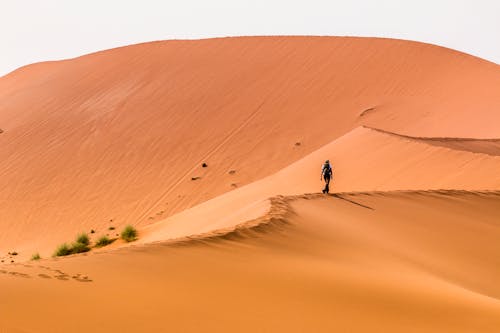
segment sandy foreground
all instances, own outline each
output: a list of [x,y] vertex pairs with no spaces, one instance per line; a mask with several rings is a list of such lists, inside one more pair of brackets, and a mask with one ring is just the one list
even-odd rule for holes
[[366,193],[331,195],[309,195],[273,199],[274,217],[259,225],[211,238],[176,243],[138,246],[70,258],[4,266],[0,272],[2,287],[0,327],[13,332],[67,332],[108,331],[133,332],[170,331],[317,332],[496,332],[500,324],[500,299],[498,254],[500,250],[500,193],[419,191],[415,192]]
[[[500,66],[451,50],[425,44],[387,39],[316,37],[248,37],[189,41],[154,42],[104,51],[69,60],[30,65],[0,78],[0,287],[0,332],[197,332],[204,331],[287,332],[497,332],[500,325],[500,135]],[[91,240],[105,234],[114,237],[126,223],[138,228],[140,238],[129,245],[121,241],[87,254],[55,259],[50,257],[59,243],[71,242],[77,233],[95,230]],[[319,179],[320,167],[327,157],[334,165],[332,195],[317,194],[323,186]],[[41,261],[28,261],[35,251],[43,257]]]

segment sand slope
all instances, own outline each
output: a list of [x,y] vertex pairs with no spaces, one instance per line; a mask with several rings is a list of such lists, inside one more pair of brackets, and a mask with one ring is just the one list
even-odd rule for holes
[[[497,65],[457,52],[426,44],[385,39],[319,37],[247,37],[188,41],[169,41],[142,44],[100,52],[69,60],[31,65],[0,78],[0,127],[5,131],[0,136],[0,252],[17,250],[28,255],[34,251],[51,251],[59,243],[72,239],[77,232],[93,229],[102,231],[111,226],[119,228],[128,223],[144,226],[274,173],[359,126],[365,125],[406,135],[432,137],[500,138],[496,117],[500,104],[500,71]],[[338,183],[342,191],[350,188]],[[210,168],[200,168],[205,161]]]
[[162,241],[220,231],[250,220],[259,219],[269,207],[268,198],[278,195],[295,195],[318,192],[322,189],[318,170],[325,158],[334,155],[334,178],[331,189],[336,192],[361,191],[370,191],[461,189],[475,191],[500,190],[500,157],[437,146],[419,138],[410,138],[366,128],[358,128],[285,168],[277,173],[241,188],[225,194],[142,229],[140,243],[148,243],[154,241]]
[[497,217],[500,213],[500,197],[498,193],[422,191],[418,192],[346,194],[328,197],[316,195],[274,199],[274,216],[265,224],[221,237],[173,245],[150,245],[60,260],[21,265],[11,265],[0,274],[2,293],[0,325],[38,332],[173,331],[303,332],[307,331],[396,332],[496,332],[500,323],[500,290],[497,283],[500,273],[498,262],[500,227]]

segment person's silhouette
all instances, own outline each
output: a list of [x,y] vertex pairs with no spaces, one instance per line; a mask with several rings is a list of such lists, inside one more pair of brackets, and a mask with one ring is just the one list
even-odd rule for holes
[[329,160],[326,160],[322,167],[321,175],[320,179],[325,181],[325,186],[323,190],[321,191],[324,193],[329,193],[329,185],[333,172],[332,173],[332,168],[330,164]]

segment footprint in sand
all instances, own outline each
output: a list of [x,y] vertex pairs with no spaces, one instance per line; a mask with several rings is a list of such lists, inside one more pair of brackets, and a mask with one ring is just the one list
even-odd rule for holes
[[13,272],[8,272],[8,274],[18,277],[28,278],[32,278],[31,277],[29,274],[17,272],[11,271]]
[[57,279],[59,280],[68,281],[70,278],[70,276],[65,274],[61,275],[57,275],[53,277]]
[[[34,266],[26,264],[21,264],[21,266],[29,268],[35,268],[42,269],[51,273],[42,273],[36,274],[39,278],[46,279],[50,279],[54,278],[58,280],[64,281],[68,281],[72,279],[79,282],[92,282],[94,281],[87,276],[81,274],[83,273],[78,273],[72,276],[58,269],[53,269],[47,266],[38,265]],[[0,270],[0,274],[7,274],[18,277],[27,278],[31,278],[32,276],[26,273],[11,271],[4,270]]]
[[84,276],[80,278],[75,278],[73,277],[76,281],[81,282],[92,282],[92,280],[87,277],[89,276]]

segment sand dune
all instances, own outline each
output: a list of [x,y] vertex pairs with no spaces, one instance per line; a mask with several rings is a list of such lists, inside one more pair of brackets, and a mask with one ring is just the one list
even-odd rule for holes
[[425,140],[406,138],[365,128],[358,128],[287,167],[275,174],[236,190],[225,194],[142,229],[141,243],[166,240],[190,236],[233,227],[248,220],[258,219],[269,207],[268,198],[278,195],[295,195],[318,192],[323,188],[319,178],[318,164],[320,167],[325,157],[334,156],[334,178],[331,189],[337,192],[370,191],[462,189],[474,191],[491,191],[500,190],[500,157],[440,147],[428,144]]
[[[347,331],[354,332],[495,332],[500,324],[500,291],[497,282],[500,272],[495,253],[500,250],[498,215],[500,211],[500,193],[422,191],[393,193],[360,193],[329,196],[314,195],[275,199],[275,216],[266,224],[221,237],[169,245],[149,245],[37,264],[8,266],[9,273],[0,274],[3,289],[0,325],[7,323],[12,327],[40,332],[131,331],[213,331],[228,330],[246,332],[264,331],[315,332]],[[11,277],[10,271],[30,277]]]
[[[142,44],[100,52],[65,61],[31,65],[0,78],[0,126],[4,131],[0,137],[0,218],[1,224],[0,251],[46,252],[84,230],[106,230],[110,225],[119,228],[129,223],[145,226],[231,190],[270,175],[313,152],[357,127],[364,125],[413,136],[484,138],[500,138],[496,117],[499,106],[500,71],[497,65],[457,52],[421,43],[382,39],[319,37],[246,37],[192,41],[169,41]],[[348,186],[339,184],[341,190],[349,190]],[[200,167],[204,161],[210,166],[205,169]]]
[[[69,60],[30,65],[0,78],[0,248],[0,332],[159,331],[210,331],[367,332],[494,332],[500,325],[500,290],[495,282],[500,278],[498,266],[500,191],[499,66],[461,53],[431,45],[390,39],[318,37],[248,37],[189,41],[169,41],[142,44],[100,52]],[[127,223],[139,229],[139,239],[131,245],[120,242],[89,254],[27,262],[34,251],[48,259],[59,243],[71,241],[78,232],[96,230],[93,238],[107,233],[112,237]],[[333,162],[332,196],[321,195],[320,167],[326,158]]]

